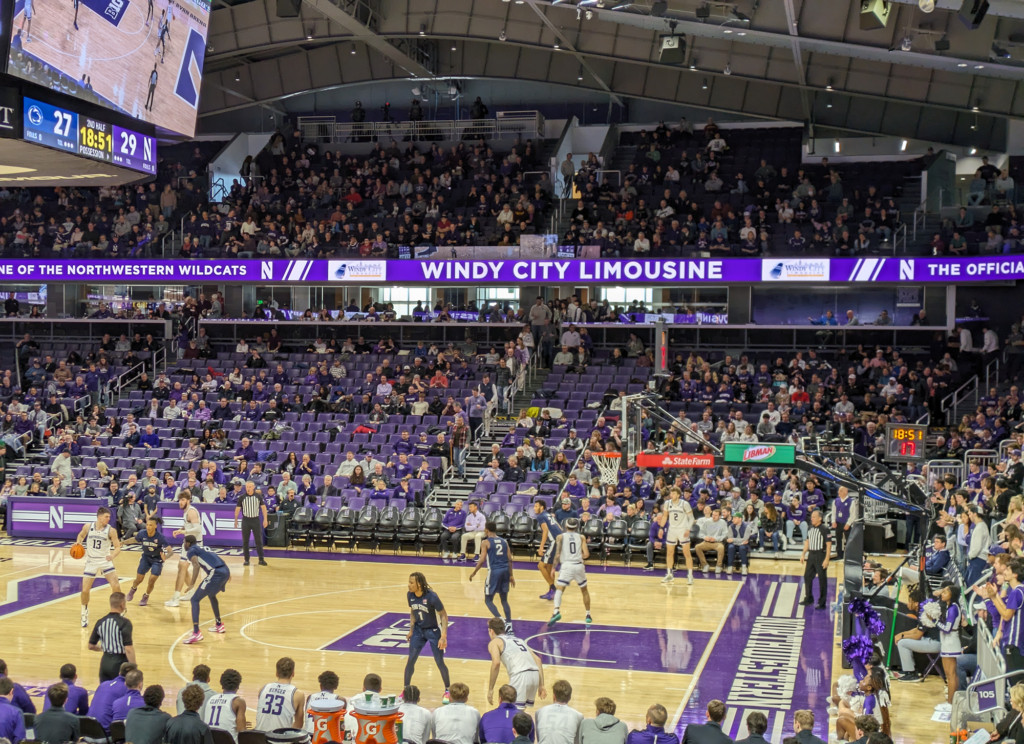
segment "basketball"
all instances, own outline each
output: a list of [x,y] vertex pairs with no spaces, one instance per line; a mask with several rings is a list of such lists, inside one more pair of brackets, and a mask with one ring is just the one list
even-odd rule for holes
[[85,551],[84,547],[80,544],[76,543],[70,547],[70,554],[73,559],[78,560],[82,559],[85,555]]

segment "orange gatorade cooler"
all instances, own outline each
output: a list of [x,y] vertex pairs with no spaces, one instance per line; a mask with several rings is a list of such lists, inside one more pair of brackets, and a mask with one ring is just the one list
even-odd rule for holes
[[354,744],[401,744],[401,722],[403,715],[398,709],[397,704],[379,708],[362,708],[358,703],[354,703],[351,713],[358,723],[358,730],[355,737]]
[[344,700],[329,700],[321,701],[317,700],[312,702],[307,712],[312,722],[311,744],[327,744],[327,742],[343,742],[345,734],[344,720],[346,711],[346,705]]

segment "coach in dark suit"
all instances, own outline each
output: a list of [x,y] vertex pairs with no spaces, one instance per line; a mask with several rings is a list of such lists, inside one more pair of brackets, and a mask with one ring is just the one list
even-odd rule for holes
[[707,704],[706,715],[709,723],[703,724],[692,724],[687,726],[681,744],[733,744],[733,740],[722,730],[722,722],[725,716],[726,710],[725,704],[719,700],[712,700]]
[[794,713],[794,723],[795,737],[800,744],[826,744],[823,740],[814,735],[813,731],[815,723],[815,717],[813,711],[809,710],[799,710]]
[[50,686],[46,694],[50,707],[35,717],[34,728],[34,738],[38,741],[48,744],[62,744],[66,742],[77,742],[80,736],[80,723],[78,717],[64,709],[69,693],[68,686],[62,682]]
[[769,744],[764,735],[767,729],[768,722],[766,717],[762,712],[754,711],[747,716],[746,722],[748,733],[747,738],[736,741],[736,744]]

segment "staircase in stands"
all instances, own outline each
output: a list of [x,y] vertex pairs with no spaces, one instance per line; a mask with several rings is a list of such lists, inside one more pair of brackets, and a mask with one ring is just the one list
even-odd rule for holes
[[549,375],[549,370],[539,368],[535,371],[533,380],[515,397],[512,408],[513,414],[509,417],[504,417],[492,420],[489,434],[480,438],[477,446],[471,445],[466,461],[466,479],[462,480],[456,475],[437,487],[429,500],[430,505],[447,508],[460,499],[465,501],[475,489],[475,485],[480,473],[488,464],[488,457],[492,444],[501,444],[508,432],[513,429],[520,408],[528,405]]

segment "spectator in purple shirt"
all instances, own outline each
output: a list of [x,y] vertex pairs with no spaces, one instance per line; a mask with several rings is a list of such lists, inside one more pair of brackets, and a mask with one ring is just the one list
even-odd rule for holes
[[402,430],[399,441],[394,444],[394,451],[399,455],[404,454],[408,455],[413,453],[413,443],[410,438],[410,434],[408,430]]
[[[22,686],[12,680],[13,688],[13,705],[26,713],[36,714],[36,709],[34,704]],[[0,659],[0,679],[7,678],[8,672],[6,663]]]
[[[88,715],[89,699],[88,691],[84,688],[76,685],[77,679],[77,670],[74,664],[64,664],[60,670],[60,682],[66,685],[68,689],[68,696],[63,708],[68,712],[80,716]],[[48,696],[44,701],[43,709],[47,710],[51,706]]]
[[104,728],[108,729],[112,720],[114,702],[127,694],[127,688],[125,682],[125,675],[138,668],[135,663],[127,662],[121,665],[119,676],[112,680],[101,683],[94,693],[88,714],[91,717],[96,719]]
[[573,499],[580,499],[587,495],[587,488],[584,484],[579,482],[576,474],[569,475],[568,481],[565,486],[564,491],[570,495]]
[[600,513],[602,517],[603,521],[609,522],[613,520],[621,517],[622,512],[621,507],[617,504],[613,495],[607,495],[605,504],[601,508]]
[[633,730],[626,739],[626,744],[679,744],[679,740],[675,732],[666,732],[665,727],[668,717],[666,709],[661,704],[654,704],[648,710],[646,716],[646,728],[642,730]]
[[463,510],[463,500],[457,500],[451,509],[445,514],[442,524],[444,529],[440,539],[440,549],[442,553],[442,558],[449,558],[459,546],[466,519],[466,514]]
[[235,455],[232,459],[236,461],[244,460],[251,461],[258,459],[256,453],[248,437],[243,437],[236,449]]
[[139,437],[139,445],[148,449],[151,448],[156,448],[160,446],[160,441],[159,437],[155,432],[152,425],[147,425],[144,433]]
[[[513,720],[519,711],[516,702],[517,693],[515,688],[507,684],[499,687],[499,705],[494,709],[483,714],[480,719],[479,728],[479,740],[481,744],[510,744],[516,738],[516,734],[513,730]],[[531,726],[528,738],[531,742],[535,740],[535,732]]]
[[125,685],[127,689],[125,696],[114,701],[112,708],[112,721],[125,721],[129,711],[135,708],[143,707],[145,705],[142,694],[143,684],[143,672],[137,668],[125,674]]

